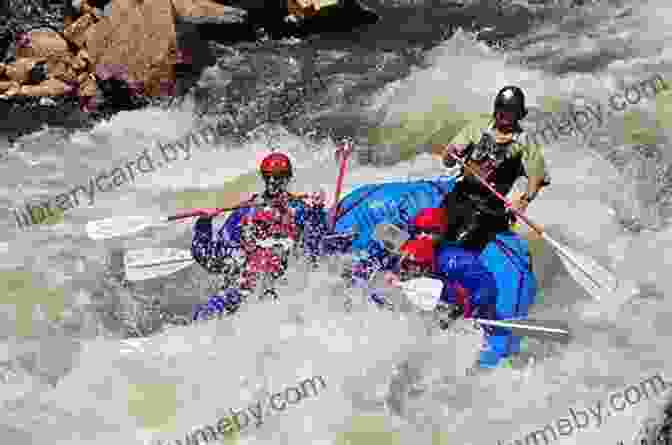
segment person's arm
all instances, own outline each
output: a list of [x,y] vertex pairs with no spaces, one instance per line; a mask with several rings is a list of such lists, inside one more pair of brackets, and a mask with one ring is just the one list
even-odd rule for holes
[[316,258],[322,255],[326,249],[324,240],[324,236],[329,233],[329,228],[327,220],[327,212],[322,205],[309,205],[305,202],[301,200],[291,204],[295,211],[295,222],[297,230],[297,237],[302,245],[304,253]]
[[439,269],[444,282],[450,282],[452,290],[445,289],[448,299],[446,303],[464,306],[466,318],[472,316],[474,311],[478,311],[478,307],[496,304],[497,286],[494,276],[479,259],[478,255],[466,252],[456,247],[452,252],[446,252],[440,259]]
[[523,159],[528,180],[527,190],[521,198],[528,204],[535,199],[542,188],[550,183],[550,179],[547,170],[542,147],[537,144],[530,144],[525,148]]
[[219,236],[213,236],[212,217],[199,217],[194,225],[191,250],[194,260],[210,273],[221,273],[224,265],[224,260],[231,257],[234,250],[238,248],[238,245]]
[[452,168],[456,165],[457,161],[448,154],[450,153],[456,155],[461,158],[463,157],[469,144],[474,143],[479,139],[480,135],[478,125],[471,123],[464,127],[451,141],[447,146],[437,145],[433,148],[433,152],[440,153],[443,160],[443,165],[448,168]]
[[538,176],[528,176],[528,184],[526,192],[524,193],[522,197],[528,204],[534,200],[537,196],[539,192],[545,185],[545,176]]
[[218,271],[212,269],[210,264],[214,249],[213,242],[213,233],[212,218],[206,217],[199,217],[194,225],[191,249],[192,255],[195,261],[209,272],[215,273]]

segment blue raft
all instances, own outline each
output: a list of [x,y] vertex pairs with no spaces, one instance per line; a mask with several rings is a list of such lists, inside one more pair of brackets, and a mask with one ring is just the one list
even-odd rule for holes
[[[356,228],[358,234],[352,245],[354,251],[364,249],[370,246],[375,226],[381,223],[390,223],[406,228],[415,216],[422,208],[439,207],[445,193],[451,191],[455,184],[455,177],[442,176],[431,180],[426,180],[366,185],[358,188],[341,200],[339,208],[339,216],[335,229],[339,233],[349,232]],[[480,255],[480,259],[486,267],[495,277],[498,291],[496,309],[496,319],[527,318],[529,306],[534,302],[537,291],[537,280],[531,268],[531,261],[527,240],[510,231],[498,234],[496,239],[487,245]],[[481,353],[481,366],[488,367],[496,366],[500,359],[520,350],[520,337],[511,335],[510,329],[496,328],[488,338],[489,349]]]

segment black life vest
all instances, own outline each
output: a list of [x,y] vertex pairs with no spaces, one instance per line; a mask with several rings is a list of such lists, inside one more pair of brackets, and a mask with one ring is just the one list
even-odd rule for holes
[[[511,147],[514,141],[507,144],[496,144],[494,137],[491,133],[486,131],[482,135],[480,141],[476,144],[470,144],[467,149],[465,156],[466,161],[472,160],[478,162],[486,161],[494,165],[494,169],[493,176],[489,178],[491,183],[494,183],[494,188],[503,195],[507,195],[515,182],[519,178],[526,175],[522,159],[522,151],[514,155],[511,152]],[[471,195],[478,195],[471,197],[480,200],[485,199],[486,201],[494,203],[495,201],[503,205],[488,189],[483,186],[477,178],[468,176],[464,176],[462,180],[465,182],[464,186],[459,188],[463,189],[466,194]]]

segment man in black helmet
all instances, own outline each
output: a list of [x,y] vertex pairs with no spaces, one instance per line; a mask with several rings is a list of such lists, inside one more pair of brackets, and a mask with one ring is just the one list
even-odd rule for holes
[[[524,94],[519,87],[507,86],[500,90],[495,100],[493,116],[470,123],[443,150],[443,162],[446,167],[455,167],[456,161],[448,153],[454,153],[503,195],[508,194],[516,180],[522,176],[528,177],[527,191],[513,200],[513,207],[524,212],[529,203],[535,199],[541,188],[550,183],[541,146],[525,142],[519,122],[527,113]],[[500,200],[465,169],[462,169],[454,190],[445,197],[442,205],[448,210],[451,232],[447,235],[448,241],[456,241],[466,248],[481,250],[500,232],[508,230],[510,225],[510,214]]]

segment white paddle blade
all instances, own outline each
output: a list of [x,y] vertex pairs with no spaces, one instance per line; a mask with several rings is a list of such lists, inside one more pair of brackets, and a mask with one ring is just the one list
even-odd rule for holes
[[407,232],[392,224],[384,223],[376,225],[374,232],[374,237],[383,243],[385,248],[393,252],[399,252],[402,245],[411,237]]
[[195,260],[182,260],[184,261],[167,264],[156,265],[146,268],[131,268],[126,270],[126,280],[131,281],[142,281],[167,276],[173,274],[194,264]]
[[441,280],[434,279],[426,277],[423,277],[400,283],[400,286],[403,292],[412,304],[424,311],[432,311],[436,306],[439,303],[444,284]]
[[190,251],[182,249],[160,248],[150,248],[146,249],[139,249],[127,251],[124,258],[125,272],[127,281],[141,281],[170,275],[178,271],[190,266],[195,263]]
[[596,262],[591,258],[578,252],[572,251],[544,233],[544,237],[558,252],[561,260],[567,269],[570,275],[595,299],[600,300],[612,293],[616,292],[620,284],[619,280],[610,272]]
[[521,320],[497,320],[475,319],[478,324],[490,326],[508,328],[512,330],[513,335],[525,336],[558,341],[565,341],[569,340],[571,334],[567,324],[563,321],[549,320],[519,319]]
[[161,224],[166,222],[166,217],[138,216],[125,216],[123,217],[112,217],[87,223],[86,229],[89,237],[94,240],[109,239],[123,236],[139,232],[151,226]]

